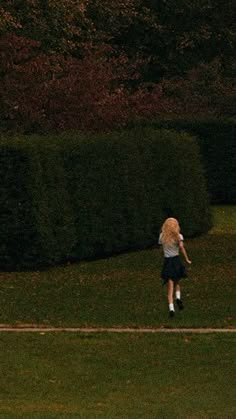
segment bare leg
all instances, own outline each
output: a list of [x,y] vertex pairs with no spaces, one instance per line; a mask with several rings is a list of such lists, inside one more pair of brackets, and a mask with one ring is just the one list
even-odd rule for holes
[[180,292],[181,291],[179,283],[177,283],[175,289],[175,290]]
[[174,288],[174,284],[173,280],[169,279],[168,282],[168,302],[169,304],[173,304],[173,300]]
[[178,306],[180,310],[183,310],[184,306],[182,301],[181,298],[181,291],[179,283],[177,282],[175,289],[176,289],[176,301]]
[[168,297],[169,309],[169,313],[170,317],[174,317],[175,312],[174,307],[174,302],[173,304],[174,298],[174,281],[171,279],[169,279],[168,282]]

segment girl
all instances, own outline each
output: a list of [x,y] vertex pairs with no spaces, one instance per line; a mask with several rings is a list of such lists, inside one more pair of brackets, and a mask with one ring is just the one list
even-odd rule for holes
[[184,247],[183,241],[184,239],[182,234],[180,234],[180,229],[178,221],[174,218],[168,218],[162,226],[161,231],[159,238],[159,244],[163,245],[164,258],[164,262],[163,267],[161,272],[161,276],[164,284],[167,283],[168,285],[168,295],[169,311],[170,317],[174,317],[175,312],[174,305],[174,288],[176,292],[176,302],[180,310],[184,308],[183,303],[181,299],[181,292],[179,282],[180,278],[186,278],[187,276],[184,265],[182,263],[179,256],[179,248],[184,256],[187,263],[191,265],[191,260],[189,260],[187,253]]

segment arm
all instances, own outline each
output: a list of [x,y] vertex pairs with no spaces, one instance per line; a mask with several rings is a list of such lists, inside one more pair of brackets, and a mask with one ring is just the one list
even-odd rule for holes
[[181,240],[179,244],[180,249],[184,256],[187,263],[190,264],[192,263],[190,259],[189,259],[186,251],[184,245],[183,241]]

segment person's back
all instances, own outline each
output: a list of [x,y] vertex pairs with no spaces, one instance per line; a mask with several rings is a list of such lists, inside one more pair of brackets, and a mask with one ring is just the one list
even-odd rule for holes
[[168,294],[169,312],[171,317],[173,317],[175,313],[174,304],[173,293],[174,295],[174,288],[176,291],[176,302],[179,308],[179,309],[183,309],[183,304],[181,298],[181,294],[179,282],[181,279],[187,277],[185,267],[182,262],[179,256],[179,249],[183,254],[186,261],[190,264],[191,262],[188,257],[184,247],[183,240],[184,240],[183,236],[180,232],[179,222],[174,218],[168,218],[163,224],[159,238],[159,244],[162,245],[164,256],[164,262],[162,267],[161,276],[164,284],[168,283]]
[[165,258],[166,257],[173,257],[179,255],[179,242],[184,240],[183,235],[181,234],[179,234],[179,241],[174,241],[171,243],[163,243],[162,240],[162,232],[159,237],[159,244],[163,246],[163,250]]

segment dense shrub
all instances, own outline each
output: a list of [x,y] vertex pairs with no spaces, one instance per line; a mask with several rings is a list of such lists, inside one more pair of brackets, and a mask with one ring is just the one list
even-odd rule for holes
[[214,119],[200,120],[193,120],[167,119],[169,120],[155,121],[147,125],[154,128],[162,128],[173,129],[179,132],[184,131],[196,136],[200,148],[200,152],[207,180],[207,184],[211,202],[215,204],[236,204],[236,174],[235,170],[236,164],[236,144],[235,140],[236,132],[236,123],[234,119],[226,120],[218,120]]
[[180,221],[185,236],[193,236],[207,231],[210,225],[210,218],[207,195],[202,167],[200,163],[198,147],[194,139],[187,135],[165,130],[139,129],[89,137],[73,134],[65,134],[57,138],[36,138],[27,143],[27,138],[6,145],[4,141],[0,144],[1,172],[2,182],[1,186],[0,225],[0,240],[1,246],[0,263],[3,268],[15,268],[30,267],[108,255],[130,249],[138,249],[147,247],[156,243],[161,225],[167,216],[176,216]]
[[0,264],[1,268],[13,268],[21,264],[21,260],[25,257],[25,263],[35,262],[36,254],[40,253],[39,245],[34,217],[33,216],[32,199],[29,188],[28,182],[30,169],[29,170],[30,163],[27,152],[22,151],[20,147],[12,147],[8,145],[1,145],[0,150],[0,176],[1,178],[0,189]]
[[65,177],[63,171],[63,166],[59,161],[59,155],[52,146],[36,144],[16,140],[6,143],[0,143],[0,174],[1,178],[0,193],[0,267],[6,269],[32,268],[38,266],[55,263],[64,259],[70,254],[74,239],[73,232],[73,221],[71,217],[66,188],[64,184]]

